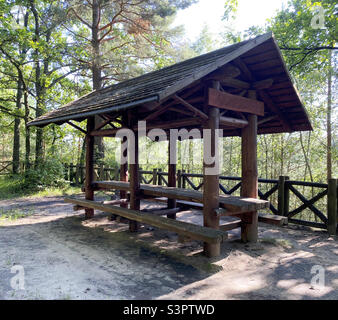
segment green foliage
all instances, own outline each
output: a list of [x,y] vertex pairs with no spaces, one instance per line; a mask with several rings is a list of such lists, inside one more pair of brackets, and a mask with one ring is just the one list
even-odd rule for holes
[[46,187],[65,187],[66,184],[64,178],[64,168],[62,163],[54,159],[48,159],[42,163],[35,169],[30,169],[25,172],[24,177],[24,181],[23,188],[33,188],[42,189]]

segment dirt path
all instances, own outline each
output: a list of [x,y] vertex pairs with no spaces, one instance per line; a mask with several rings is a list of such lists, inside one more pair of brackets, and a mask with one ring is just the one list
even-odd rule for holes
[[[106,214],[97,214],[95,218],[84,222],[82,213],[74,214],[72,206],[63,202],[62,197],[45,197],[47,198],[24,199],[0,201],[0,211],[28,213],[26,217],[12,221],[0,220],[0,299],[317,299],[338,299],[338,247],[336,238],[329,238],[324,232],[312,232],[290,228],[275,228],[265,225],[260,226],[260,243],[245,246],[238,241],[239,235],[237,230],[230,232],[228,241],[223,244],[221,257],[211,261],[201,255],[201,244],[196,242],[179,243],[175,234],[143,226],[138,234],[129,233],[126,224],[108,221]],[[23,266],[25,274],[25,290],[13,289],[10,285],[11,278],[15,275],[10,271],[15,264]],[[311,287],[311,268],[315,265],[322,266],[325,273],[325,287]],[[201,214],[179,213],[179,219],[201,223]]]

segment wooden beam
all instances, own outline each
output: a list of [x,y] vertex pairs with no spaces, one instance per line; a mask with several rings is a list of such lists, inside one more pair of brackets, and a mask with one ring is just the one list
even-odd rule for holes
[[241,227],[241,222],[239,219],[238,221],[234,221],[228,222],[219,226],[219,229],[223,231],[227,231]]
[[[242,172],[241,197],[258,198],[258,180],[257,157],[257,115],[249,114],[248,117],[248,125],[242,129],[241,147],[242,161]],[[258,238],[258,215],[257,211],[254,211],[242,216],[241,237],[243,242],[256,242]],[[248,95],[252,98],[255,98],[255,91],[249,91]]]
[[258,221],[263,223],[280,226],[287,225],[288,223],[288,218],[283,216],[269,214],[259,213],[258,216]]
[[227,117],[221,116],[219,122],[221,126],[227,126],[239,128],[242,128],[248,125],[248,121],[240,119],[229,117]]
[[278,118],[278,115],[272,115],[274,116],[267,117],[262,119],[258,121],[258,126],[264,123],[268,122],[277,118]]
[[248,89],[251,87],[250,83],[237,79],[233,78],[229,78],[227,77],[223,79],[222,78],[221,84],[229,87],[241,89]]
[[263,90],[259,90],[258,93],[261,98],[264,102],[267,107],[273,112],[277,114],[279,117],[279,119],[283,127],[286,131],[291,132],[293,131],[287,119],[279,108],[279,107],[275,105],[268,93]]
[[171,107],[167,110],[175,112],[189,116],[193,116],[193,113],[185,110],[186,109],[181,108],[183,109],[176,107]]
[[[85,139],[86,145],[86,157],[85,180],[85,200],[94,200],[93,178],[94,176],[94,137],[88,134],[87,134]],[[95,123],[95,118],[90,116],[87,120],[87,132],[90,133],[94,129]],[[85,218],[88,219],[94,216],[94,210],[91,208],[85,208]]]
[[99,124],[98,125],[94,130],[99,130],[108,124],[110,124],[113,128],[117,128],[115,126],[110,123],[115,120],[113,119],[104,119],[103,122],[102,122]]
[[166,215],[168,219],[169,218],[172,216],[176,216],[176,213],[182,210],[180,209],[182,208],[167,208],[161,209],[155,208],[153,209],[145,209],[141,211],[144,212],[148,212],[154,215]]
[[174,99],[178,102],[184,106],[188,109],[192,111],[195,115],[197,115],[203,119],[206,120],[208,119],[208,117],[205,113],[193,106],[189,103],[180,97],[176,95],[174,95],[173,98]]
[[185,222],[158,216],[137,210],[128,209],[115,206],[107,205],[92,201],[69,198],[65,198],[64,202],[76,204],[84,207],[91,208],[106,212],[115,214],[140,223],[150,224],[149,225],[181,234],[190,238],[214,244],[222,242],[227,238],[227,233],[223,231],[205,227]]
[[274,81],[272,78],[268,78],[263,80],[253,82],[252,86],[253,88],[254,89],[259,90],[266,89],[271,87]]
[[230,94],[225,92],[221,92],[212,88],[209,88],[208,95],[208,104],[215,107],[239,112],[244,112],[261,116],[264,116],[264,103],[259,101],[239,96]]
[[[151,124],[147,125],[147,130],[149,130],[155,128],[159,128],[164,130],[167,129],[176,128],[195,125],[200,124],[202,120],[197,118],[184,118],[186,119],[182,119],[174,121],[164,121],[154,122]],[[130,129],[126,127],[120,127],[122,128],[112,129],[106,129],[97,131],[93,130],[90,134],[92,136],[115,136],[118,130],[123,129]],[[136,133],[138,129],[136,125],[133,129]]]
[[162,106],[158,108],[159,109],[155,111],[149,115],[145,118],[144,117],[144,121],[149,121],[153,119],[154,119],[167,111],[170,105],[164,105],[166,106]]
[[250,82],[251,82],[255,79],[254,78],[251,72],[248,68],[247,66],[239,56],[238,58],[233,61],[233,62],[240,70],[246,79]]
[[83,129],[70,121],[67,121],[67,124],[71,125],[71,126],[85,134],[87,134],[87,132]]

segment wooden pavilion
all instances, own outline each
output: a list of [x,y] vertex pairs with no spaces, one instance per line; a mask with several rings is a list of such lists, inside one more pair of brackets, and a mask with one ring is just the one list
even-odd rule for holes
[[[145,223],[173,231],[184,236],[203,241],[205,254],[210,257],[219,255],[221,242],[227,237],[225,230],[241,226],[241,240],[255,242],[257,238],[258,218],[258,210],[268,207],[268,201],[258,200],[257,145],[257,134],[264,134],[312,130],[306,111],[293,84],[273,35],[269,33],[176,64],[90,93],[56,110],[47,113],[28,124],[41,127],[52,123],[59,124],[67,123],[86,133],[86,161],[85,200],[71,198],[66,200],[85,209],[86,218],[92,217],[95,209],[113,213],[128,218],[130,231],[137,231],[139,223]],[[203,192],[176,188],[176,165],[168,161],[168,187],[140,184],[138,160],[138,132],[137,121],[147,121],[147,129],[160,128],[167,132],[171,129],[209,129],[213,132],[218,129],[223,130],[223,136],[240,136],[242,141],[242,174],[241,197],[219,195],[219,174],[204,174],[210,165],[204,162]],[[94,181],[93,176],[94,152],[94,140],[95,136],[114,137],[121,127],[131,129],[135,135],[135,163],[129,163],[129,181],[127,181],[127,164],[121,165],[120,181]],[[176,200],[203,204],[204,227],[176,220]],[[165,210],[158,212],[145,212],[140,210],[140,199],[166,197],[168,206]],[[120,190],[120,199],[107,204],[94,201],[94,191],[114,189]],[[241,223],[225,227],[220,226],[221,215],[240,217]],[[176,141],[169,139],[169,155],[176,149]],[[87,129],[83,130],[72,121],[82,122],[87,119]],[[95,124],[94,116],[102,118],[101,124]],[[215,147],[211,147],[211,154],[216,155]],[[213,143],[216,138],[212,135]]]

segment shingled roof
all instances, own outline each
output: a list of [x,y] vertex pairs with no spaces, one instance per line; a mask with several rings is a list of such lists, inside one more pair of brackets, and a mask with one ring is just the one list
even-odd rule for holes
[[[293,131],[298,130],[313,130],[305,110],[293,85],[291,79],[277,45],[271,33],[268,33],[249,40],[232,45],[226,47],[143,75],[90,93],[55,110],[49,112],[29,122],[28,126],[43,126],[53,123],[61,124],[70,120],[82,121],[90,116],[114,113],[130,108],[134,108],[152,102],[160,102],[225,65],[239,57],[244,60],[257,81],[268,77],[273,79],[274,83],[268,90],[271,103],[277,104],[282,113],[278,115],[287,118]],[[285,132],[285,128],[272,119],[270,123],[270,127],[276,126],[281,128],[268,131],[269,125],[259,133]]]

